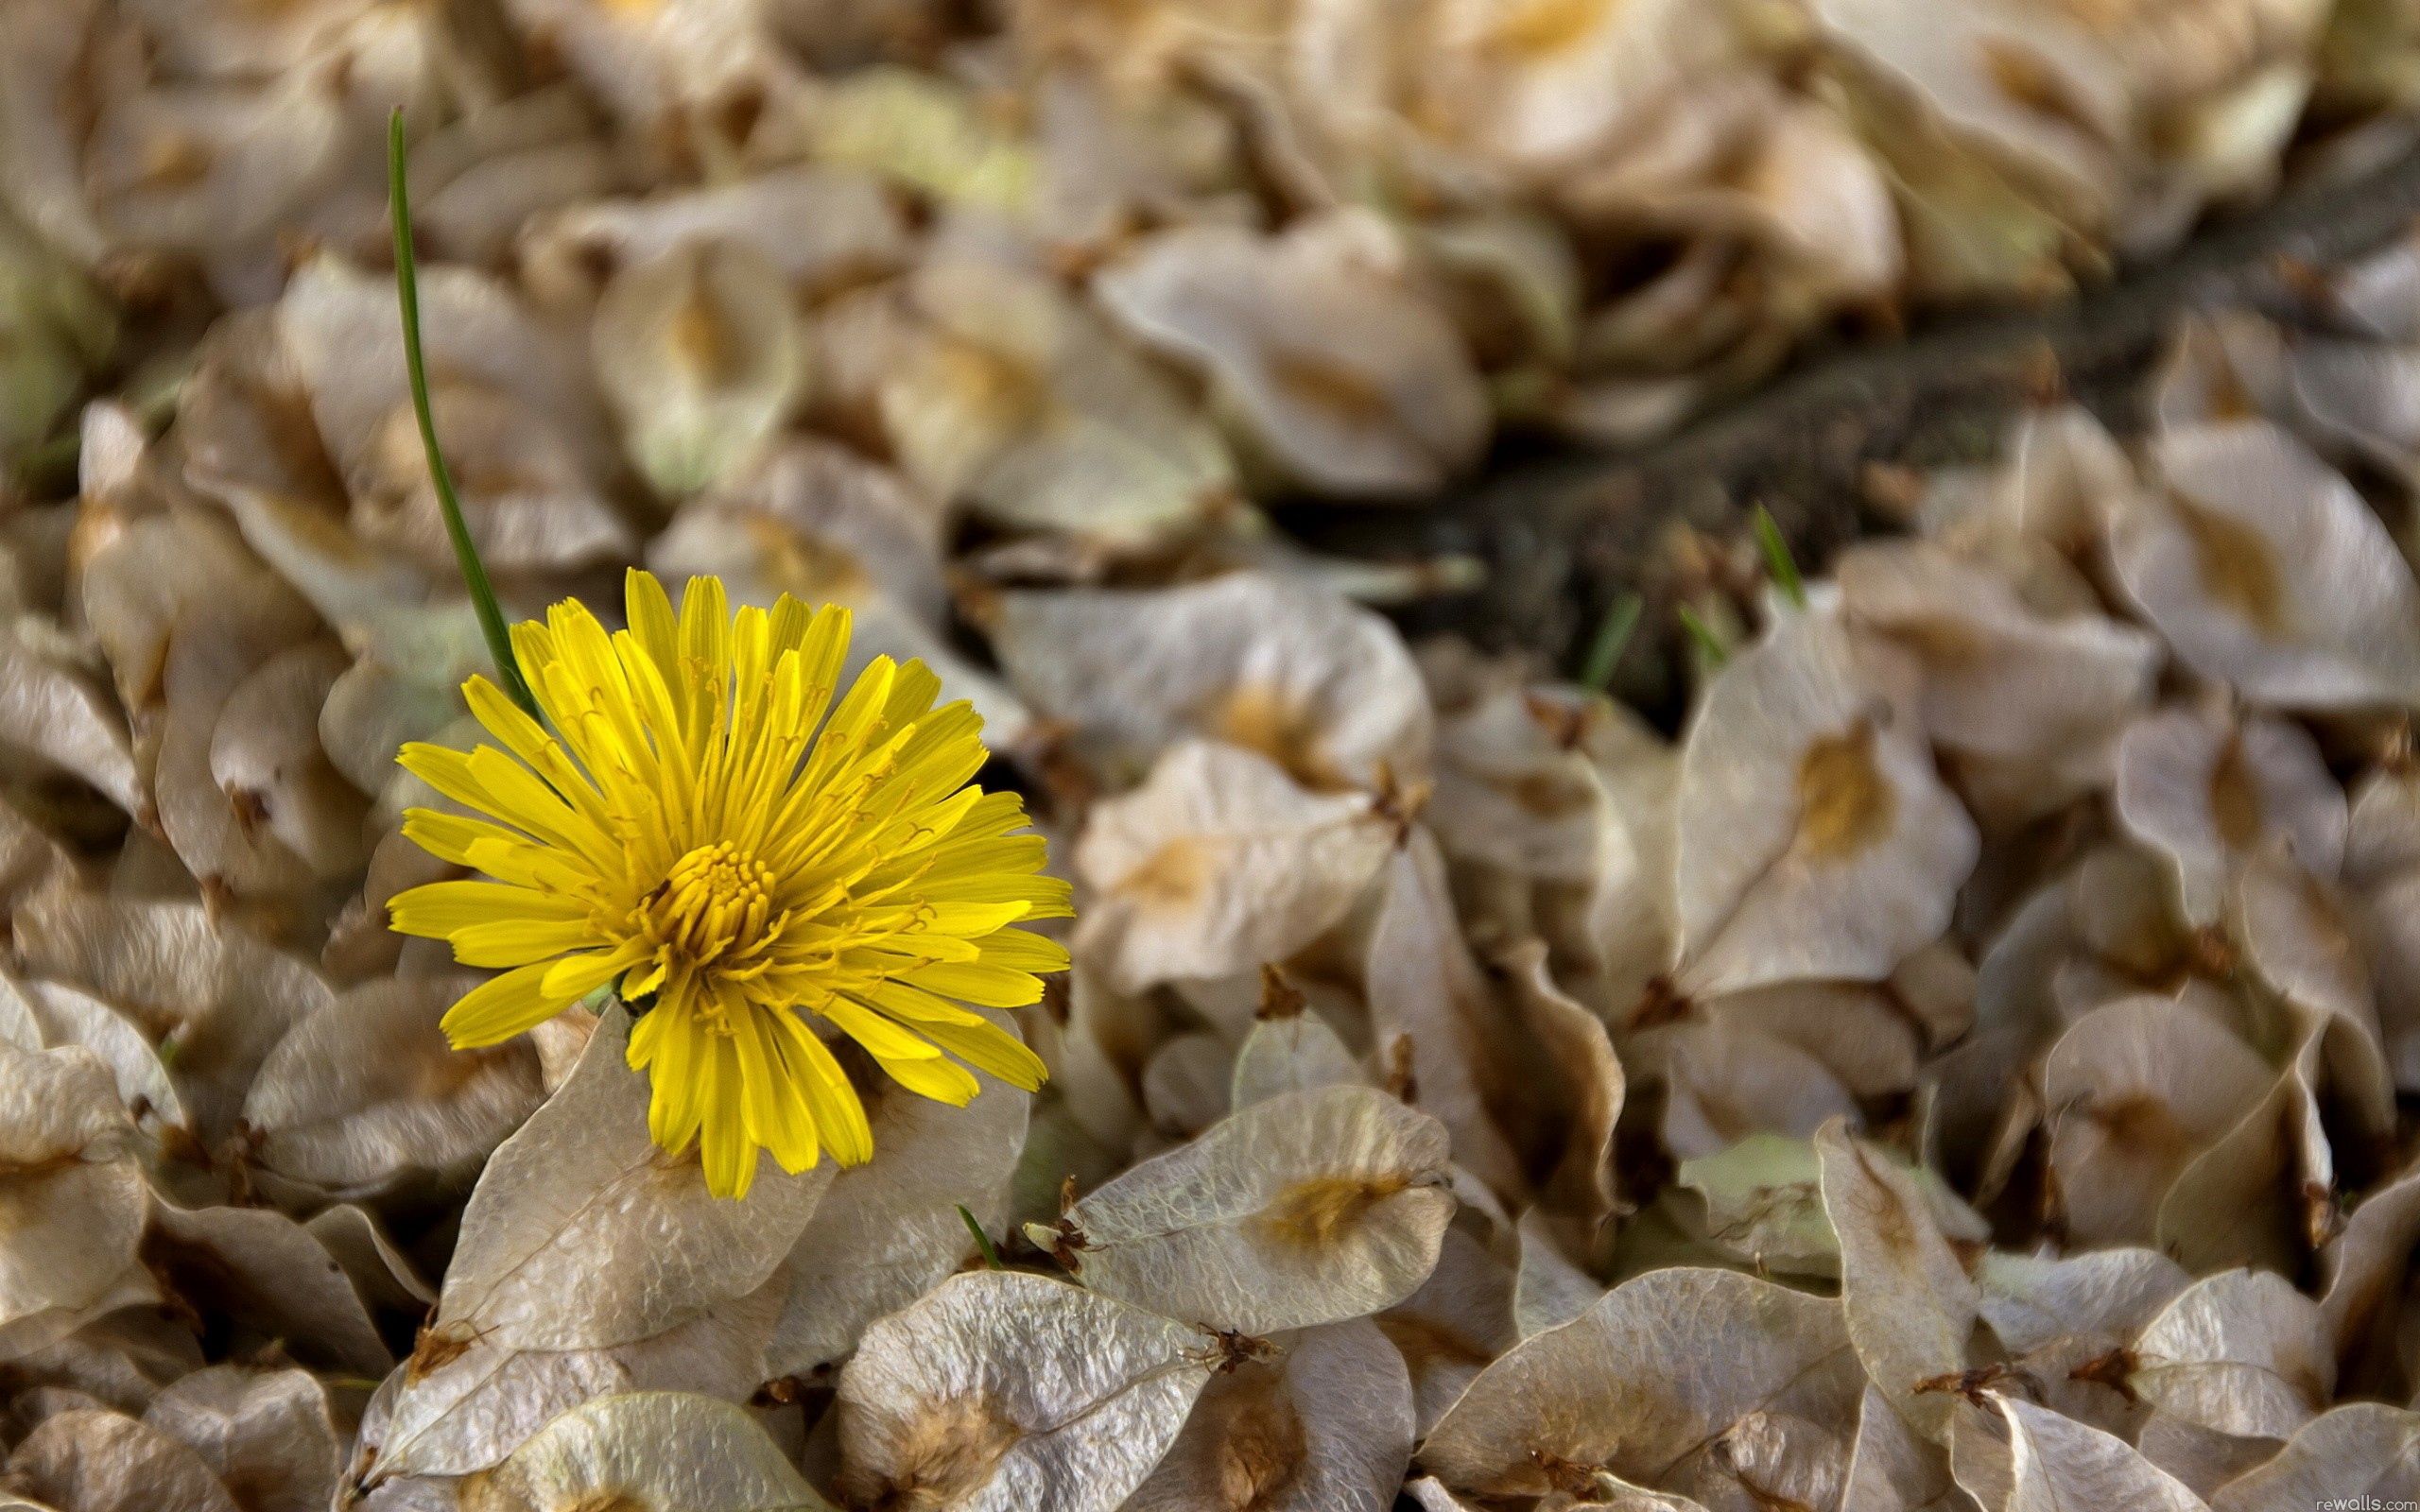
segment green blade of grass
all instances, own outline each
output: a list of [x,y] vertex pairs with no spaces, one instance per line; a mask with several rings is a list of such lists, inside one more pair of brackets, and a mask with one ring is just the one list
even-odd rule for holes
[[467,524],[436,433],[424,356],[411,221],[406,180],[406,148],[403,114],[399,108],[390,114],[388,146],[388,171],[398,291],[409,389],[433,487],[452,546],[504,690],[533,718],[542,716],[514,658],[506,620]]
[[1702,656],[1710,670],[1720,668],[1728,661],[1729,651],[1721,638],[1707,622],[1685,605],[1676,610],[1681,623],[1696,643]]
[[1800,609],[1806,608],[1807,600],[1803,576],[1777,524],[1767,507],[1759,503],[1754,511],[1753,524],[1771,578],[1793,606]]
[[1629,591],[1616,599],[1599,624],[1579,678],[1583,686],[1599,693],[1608,691],[1616,670],[1637,627],[1645,604],[1642,595]]
[[997,1271],[1006,1268],[994,1243],[966,1206],[959,1204],[955,1209],[977,1243],[987,1268]]

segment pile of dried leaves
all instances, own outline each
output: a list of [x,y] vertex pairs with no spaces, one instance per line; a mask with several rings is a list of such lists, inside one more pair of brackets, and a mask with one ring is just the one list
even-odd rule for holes
[[[1857,304],[2043,284],[2266,184],[2298,122],[2350,126],[2416,87],[2420,20],[2388,0],[2159,6],[1599,3],[1014,4],[977,37],[939,0],[0,0],[0,444],[33,480],[0,515],[0,1508],[43,1512],[1776,1512],[2132,1507],[2298,1512],[2327,1497],[2420,1498],[2420,240],[2308,289],[2308,329],[2226,316],[2182,332],[2138,446],[2066,409],[2028,416],[1995,466],[1921,479],[1906,530],[1712,614],[1686,725],[1672,738],[1599,696],[1446,640],[1411,646],[1368,605],[1451,576],[1319,559],[1266,529],[1245,494],[1417,492],[1470,466],[1500,422],[1619,430],[1666,421]],[[489,564],[518,610],[573,594],[610,613],[626,564],[852,607],[858,656],[922,656],[977,708],[1079,893],[1064,990],[1012,1017],[1053,1077],[949,1108],[864,1074],[873,1160],[760,1176],[737,1203],[654,1147],[613,1003],[488,1051],[450,1051],[437,1021],[467,984],[441,946],[389,932],[386,901],[443,872],[396,824],[434,796],[393,764],[405,740],[473,741],[458,684],[483,665],[407,404],[375,145],[390,105],[412,122],[436,417]]]
[[[1648,433],[1764,375],[1810,333],[1891,328],[1910,306],[2051,296],[2183,238],[2205,210],[2259,199],[2286,172],[2329,174],[2399,149],[2420,94],[2420,10],[2405,0],[8,0],[0,19],[0,456],[42,438],[95,369],[120,374],[210,306],[268,303],[311,254],[383,257],[379,139],[390,108],[412,122],[411,171],[432,258],[510,274],[513,288],[461,296],[537,308],[595,349],[603,402],[630,432],[608,455],[675,496],[717,479],[748,446],[798,413],[880,438],[916,484],[1011,530],[1069,530],[1109,547],[1214,527],[1239,493],[1418,494],[1469,469],[1499,426],[1612,438]],[[520,478],[522,491],[579,493],[598,455],[572,415],[510,386],[457,401],[458,443],[476,452],[510,421],[566,426]]]

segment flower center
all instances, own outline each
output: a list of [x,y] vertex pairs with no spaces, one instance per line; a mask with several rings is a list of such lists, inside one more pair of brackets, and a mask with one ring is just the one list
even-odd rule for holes
[[725,842],[692,850],[677,863],[668,876],[637,905],[632,923],[672,964],[695,969],[718,960],[747,956],[778,934],[781,921],[773,918],[775,880],[768,868],[752,856]]

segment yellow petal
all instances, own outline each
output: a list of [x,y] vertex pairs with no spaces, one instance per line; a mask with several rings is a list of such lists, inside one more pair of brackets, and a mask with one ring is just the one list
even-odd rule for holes
[[494,976],[465,995],[446,1011],[440,1023],[455,1049],[472,1049],[496,1044],[535,1027],[561,1011],[565,1000],[549,998],[542,988],[549,966],[540,962]]
[[592,925],[584,919],[507,919],[465,926],[451,933],[457,961],[463,965],[490,969],[515,967],[538,961],[547,961],[599,943]]
[[1040,1000],[1043,989],[1039,978],[1026,971],[982,962],[941,962],[902,973],[901,979],[939,994],[981,1006],[1003,1008],[1028,1005]]
[[394,895],[388,902],[390,924],[399,933],[443,938],[455,931],[507,919],[559,920],[585,919],[589,909],[582,900],[535,888],[485,881],[457,880],[424,885]]
[[1029,1091],[1038,1090],[1047,1077],[1047,1069],[1039,1057],[1013,1036],[990,1024],[974,1027],[942,1023],[920,1024],[920,1031],[940,1047],[968,1064],[1009,1084]]

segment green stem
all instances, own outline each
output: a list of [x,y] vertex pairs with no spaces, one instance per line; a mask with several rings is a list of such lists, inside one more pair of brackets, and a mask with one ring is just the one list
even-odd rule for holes
[[994,1243],[965,1205],[959,1204],[956,1209],[963,1223],[975,1239],[987,1268],[995,1271],[1005,1269],[1002,1259]]
[[432,483],[453,549],[504,689],[533,718],[542,716],[522,675],[512,650],[507,622],[467,524],[436,434],[423,349],[412,230],[406,179],[406,146],[403,114],[399,108],[390,114],[388,147],[389,193],[399,299],[409,388]]

